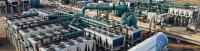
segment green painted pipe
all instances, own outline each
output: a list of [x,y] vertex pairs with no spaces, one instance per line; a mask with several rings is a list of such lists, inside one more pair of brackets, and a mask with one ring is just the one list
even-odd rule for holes
[[131,26],[137,27],[137,20],[131,12],[131,11],[126,5],[124,0],[120,0],[117,5],[118,6],[86,6],[81,9],[81,12],[82,16],[85,16],[85,11],[86,9],[97,10],[115,10],[115,15],[118,16],[122,16],[120,15],[125,14],[123,15],[121,20],[120,23],[123,24],[127,24]]
[[125,12],[120,21],[121,24],[123,25],[128,24],[130,26],[135,26],[133,27],[137,28],[137,21],[136,17],[129,12]]
[[121,15],[125,13],[123,12],[130,12],[129,9],[126,4],[124,0],[119,0],[119,1],[116,6],[112,5],[114,6],[86,6],[82,8],[81,13],[84,17],[85,13],[86,8],[87,9],[96,10],[115,10],[115,16],[121,16]]
[[122,25],[129,24],[129,20],[127,18],[129,17],[130,13],[129,12],[125,12],[120,21],[120,22]]
[[85,13],[85,10],[89,9],[94,10],[121,10],[126,9],[124,7],[120,7],[112,6],[86,6],[82,8],[81,11],[81,13],[84,17]]
[[99,22],[95,20],[85,18],[81,18],[90,22],[92,22],[96,24],[102,25],[108,27],[114,27],[111,25],[109,25],[105,23],[101,22]]
[[128,17],[129,22],[129,26],[135,26],[133,27],[138,28],[137,25],[137,19],[134,15],[130,15],[129,19]]
[[68,25],[69,27],[79,31],[82,31],[82,29],[76,27],[71,25]]

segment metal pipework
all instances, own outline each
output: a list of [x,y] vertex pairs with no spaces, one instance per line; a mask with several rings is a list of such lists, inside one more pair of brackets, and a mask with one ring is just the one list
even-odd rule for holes
[[81,14],[84,15],[85,15],[85,10],[89,9],[94,10],[123,10],[125,8],[121,7],[109,6],[86,6],[81,9]]
[[[168,38],[167,37],[164,33],[160,32],[155,35],[147,39],[134,47],[128,50],[129,51],[167,51]],[[145,49],[144,50],[144,48],[145,48]]]
[[121,20],[121,24],[128,24],[129,26],[133,26],[137,28],[137,20],[131,12],[129,8],[126,6],[125,1],[121,0],[120,0],[116,6],[86,6],[81,9],[81,13],[83,17],[85,14],[85,10],[89,9],[94,10],[115,10],[115,15],[117,16],[121,16],[123,14],[125,15],[121,17],[123,17]]
[[96,24],[94,25],[99,25],[97,24],[102,25],[108,27],[113,27],[113,26],[105,23],[99,22],[95,20],[84,18],[81,19],[91,22]]
[[137,28],[137,20],[134,15],[133,15],[129,12],[125,12],[120,21],[121,24],[123,25],[128,24],[130,26],[135,26],[133,27]]
[[116,6],[112,5],[114,6],[86,6],[81,9],[81,13],[84,15],[85,15],[85,11],[86,9],[97,10],[115,10],[115,14],[116,16],[120,16],[125,12],[129,12],[129,9],[126,5],[125,1],[124,0],[120,0]]
[[[100,10],[122,10],[127,9],[125,7],[121,7],[109,6],[87,6],[83,7],[81,11],[82,15],[85,15],[85,11],[86,9],[90,9],[95,10],[95,9]],[[126,22],[121,22],[121,24],[127,24],[131,26],[137,27],[137,21],[133,14],[130,13],[130,12],[126,12],[125,11],[124,16],[123,15],[121,21],[125,21]],[[116,15],[120,15],[118,14],[116,13]]]

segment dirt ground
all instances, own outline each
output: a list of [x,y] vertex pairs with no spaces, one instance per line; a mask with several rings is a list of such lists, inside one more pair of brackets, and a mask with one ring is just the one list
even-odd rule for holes
[[166,0],[168,1],[180,3],[185,3],[196,4],[200,5],[200,0]]
[[3,33],[5,32],[3,22],[2,16],[0,16],[0,34],[1,36],[0,37],[3,38],[7,36]]
[[0,51],[15,51],[15,49],[12,45],[6,38],[4,27],[3,22],[2,16],[0,16]]
[[193,44],[185,42],[178,43],[173,39],[169,38],[169,42],[168,47],[169,47],[169,51],[200,51],[200,46],[198,45]]

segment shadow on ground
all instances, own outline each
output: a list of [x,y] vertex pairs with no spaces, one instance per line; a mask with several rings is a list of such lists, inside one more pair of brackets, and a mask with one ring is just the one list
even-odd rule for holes
[[15,47],[5,38],[0,38],[0,51],[15,51]]

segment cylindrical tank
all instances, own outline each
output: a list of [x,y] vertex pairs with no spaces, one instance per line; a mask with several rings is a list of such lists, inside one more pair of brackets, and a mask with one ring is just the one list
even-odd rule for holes
[[168,43],[168,39],[166,35],[164,33],[160,32],[155,35],[147,39],[134,47],[128,50],[129,51],[166,51],[163,49],[166,49]]

